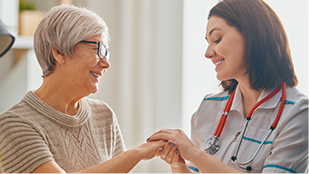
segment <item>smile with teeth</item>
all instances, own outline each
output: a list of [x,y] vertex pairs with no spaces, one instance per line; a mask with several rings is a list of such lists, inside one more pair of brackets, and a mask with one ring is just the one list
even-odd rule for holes
[[220,65],[220,64],[224,62],[224,60],[221,60],[219,61],[214,64],[216,67]]
[[97,74],[91,71],[90,72],[91,74],[97,78],[101,77]]

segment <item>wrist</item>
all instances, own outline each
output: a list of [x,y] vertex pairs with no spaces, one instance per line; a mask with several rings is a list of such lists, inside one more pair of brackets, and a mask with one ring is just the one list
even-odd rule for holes
[[191,172],[187,165],[186,164],[182,164],[177,166],[175,165],[170,165],[171,169],[173,173],[191,173]]
[[200,149],[196,147],[193,148],[189,151],[191,151],[191,155],[189,156],[188,156],[187,160],[192,162],[198,158],[195,157],[199,157],[205,155],[205,152]]
[[186,164],[170,164],[171,169],[177,169],[175,170],[180,169],[187,166],[186,165]]
[[141,160],[143,158],[143,154],[142,149],[138,148],[140,147],[136,147],[131,149],[130,150],[131,155],[132,153],[132,157],[133,155],[135,159],[137,159]]
[[133,154],[135,158],[140,161],[140,160],[144,160],[142,159],[147,158],[147,153],[148,152],[144,151],[144,148],[139,146],[137,147],[136,147],[132,149],[131,150],[132,156]]

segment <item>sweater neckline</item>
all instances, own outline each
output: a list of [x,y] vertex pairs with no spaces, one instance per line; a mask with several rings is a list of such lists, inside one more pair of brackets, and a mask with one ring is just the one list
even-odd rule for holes
[[69,127],[78,127],[82,125],[86,122],[89,117],[89,108],[88,103],[84,100],[86,99],[81,99],[79,102],[79,106],[78,110],[76,114],[72,116],[61,112],[53,108],[46,103],[42,100],[36,95],[35,95],[34,91],[29,91],[25,96],[23,99],[26,103],[30,105],[33,109],[39,112],[44,116],[64,126]]

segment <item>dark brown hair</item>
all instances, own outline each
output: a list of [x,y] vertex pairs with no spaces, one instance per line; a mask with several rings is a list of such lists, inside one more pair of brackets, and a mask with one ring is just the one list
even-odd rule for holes
[[[295,86],[298,84],[298,80],[294,71],[290,50],[286,34],[283,26],[279,18],[272,8],[262,0],[223,0],[213,7],[209,13],[208,19],[214,15],[224,18],[229,25],[234,27],[244,35],[246,44],[245,55],[245,62],[251,86],[253,89],[258,90],[263,89],[270,90],[277,87],[281,87],[281,82],[285,81],[288,86]],[[221,82],[222,87],[230,93],[234,90],[238,83],[235,79],[224,81]]]

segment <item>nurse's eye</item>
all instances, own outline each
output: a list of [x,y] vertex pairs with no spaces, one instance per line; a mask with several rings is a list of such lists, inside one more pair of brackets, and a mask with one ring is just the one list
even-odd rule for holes
[[221,38],[220,38],[215,41],[213,42],[217,44],[221,41]]

